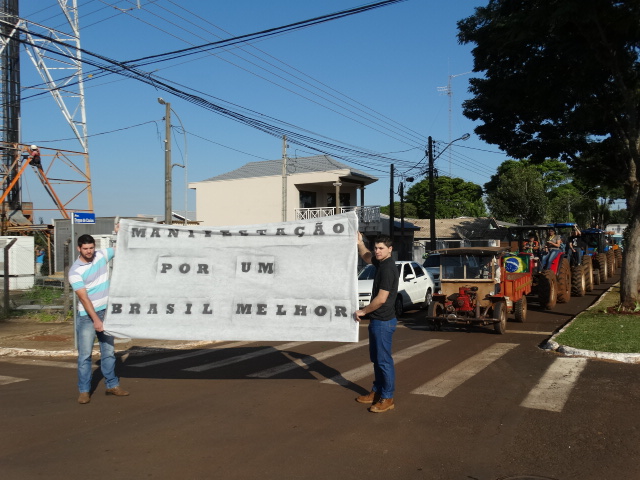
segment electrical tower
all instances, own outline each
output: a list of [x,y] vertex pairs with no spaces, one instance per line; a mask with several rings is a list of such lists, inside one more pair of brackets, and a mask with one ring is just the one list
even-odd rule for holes
[[[0,101],[3,106],[0,121],[0,151],[2,155],[2,205],[3,221],[8,217],[15,224],[17,218],[24,222],[23,207],[21,196],[21,178],[29,164],[56,207],[36,210],[57,210],[65,218],[70,218],[69,211],[93,212],[93,204],[84,95],[84,85],[81,59],[79,22],[77,0],[56,0],[67,23],[68,32],[35,23],[19,17],[19,0],[0,0]],[[39,147],[35,149],[30,146],[21,144],[20,123],[30,122],[28,118],[21,119],[20,106],[20,50],[21,44],[42,79],[42,84],[32,88],[46,91],[51,95],[78,142],[79,151],[63,150]]]

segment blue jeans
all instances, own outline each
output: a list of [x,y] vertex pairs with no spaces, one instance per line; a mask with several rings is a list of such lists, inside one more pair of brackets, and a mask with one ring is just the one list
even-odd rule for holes
[[542,257],[541,264],[541,270],[548,269],[550,269],[553,262],[557,256],[561,254],[561,250],[557,249],[551,249],[547,254]]
[[370,359],[374,366],[374,381],[372,390],[376,392],[380,393],[381,398],[393,398],[395,387],[395,374],[394,363],[392,355],[392,338],[397,326],[397,318],[388,321],[384,321],[371,319],[368,329],[369,333],[369,341]]
[[[115,373],[115,365],[116,361],[115,356],[114,337],[109,335],[104,332],[96,332],[93,322],[88,315],[80,315],[78,314],[76,318],[76,327],[78,347],[78,387],[80,392],[90,392],[91,388],[92,367],[92,363],[91,359],[93,347],[96,336],[98,337],[101,359],[100,364],[107,388],[113,388],[119,385],[119,380]],[[106,309],[97,312],[100,319],[104,319]]]

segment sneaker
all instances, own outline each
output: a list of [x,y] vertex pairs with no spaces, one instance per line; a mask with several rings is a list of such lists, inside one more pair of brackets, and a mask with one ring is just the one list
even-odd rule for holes
[[379,398],[379,394],[375,391],[371,391],[371,392],[365,395],[358,396],[355,400],[360,403],[369,404],[371,404],[377,402]]
[[81,392],[78,398],[78,403],[81,404],[88,404],[90,401],[90,394],[87,392]]
[[391,410],[395,407],[393,398],[380,398],[378,402],[372,405],[369,409],[370,412],[375,413],[380,413],[385,412]]
[[105,392],[106,395],[124,396],[128,396],[129,392],[126,391],[119,386],[117,386],[112,388],[108,388]]

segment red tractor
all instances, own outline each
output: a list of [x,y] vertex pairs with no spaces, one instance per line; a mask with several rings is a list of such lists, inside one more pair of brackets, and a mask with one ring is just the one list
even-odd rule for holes
[[[549,238],[549,231],[556,228],[551,225],[508,226],[508,231],[510,242],[510,250],[516,254],[532,254],[534,266],[532,270],[532,292],[538,296],[540,305],[547,309],[553,309],[557,303],[565,303],[570,300],[572,293],[572,271],[569,259],[563,246],[558,255],[542,270],[540,266],[545,254],[544,248]],[[586,289],[584,270],[575,271],[576,280],[582,279],[581,283]],[[532,241],[538,244],[538,249],[531,246]]]

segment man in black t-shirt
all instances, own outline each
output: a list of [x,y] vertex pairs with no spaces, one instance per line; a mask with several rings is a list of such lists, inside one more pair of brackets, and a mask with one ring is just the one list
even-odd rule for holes
[[364,244],[362,235],[358,232],[358,253],[365,262],[373,264],[376,268],[376,275],[374,279],[371,301],[367,306],[355,312],[355,320],[360,321],[367,313],[370,319],[369,328],[369,344],[370,358],[374,367],[374,381],[372,390],[368,394],[357,397],[356,401],[360,403],[372,404],[368,411],[375,413],[382,413],[394,408],[395,371],[392,353],[392,339],[397,323],[395,308],[399,279],[399,274],[391,254],[393,249],[391,239],[387,236],[379,236],[375,239],[374,255],[370,252]]

